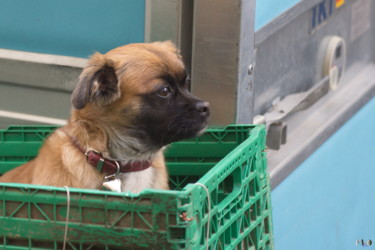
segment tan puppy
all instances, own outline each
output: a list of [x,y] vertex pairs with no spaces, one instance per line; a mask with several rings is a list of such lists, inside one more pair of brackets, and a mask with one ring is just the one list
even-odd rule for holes
[[208,104],[190,94],[188,89],[189,79],[178,51],[171,42],[156,42],[148,44],[131,44],[114,49],[103,55],[98,53],[94,54],[81,74],[79,82],[72,95],[73,110],[67,125],[57,130],[48,138],[35,159],[6,173],[0,178],[0,182],[12,182],[45,185],[100,189],[107,177],[121,179],[121,190],[137,193],[146,188],[168,189],[168,179],[162,149],[166,145],[175,141],[199,135],[206,126],[209,113]]

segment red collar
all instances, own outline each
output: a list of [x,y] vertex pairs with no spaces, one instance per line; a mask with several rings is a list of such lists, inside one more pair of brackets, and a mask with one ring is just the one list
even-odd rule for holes
[[120,173],[125,173],[141,171],[146,169],[150,167],[151,165],[151,161],[138,161],[130,162],[125,164],[121,164],[121,162],[108,159],[104,158],[101,153],[97,152],[93,150],[88,150],[90,151],[85,152],[86,159],[89,164],[95,167],[101,172],[106,174],[106,178],[110,178],[115,177]]
[[62,130],[72,141],[75,146],[86,156],[86,161],[101,172],[106,174],[105,178],[107,179],[115,177],[120,173],[125,173],[141,171],[146,169],[150,167],[152,163],[149,160],[145,161],[136,161],[123,164],[119,161],[111,160],[103,157],[102,154],[93,150],[87,150],[89,151],[84,150],[82,146],[81,146],[76,138],[71,136]]

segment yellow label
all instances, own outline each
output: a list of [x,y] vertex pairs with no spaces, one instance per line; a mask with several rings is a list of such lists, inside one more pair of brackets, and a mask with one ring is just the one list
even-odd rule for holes
[[336,0],[336,8],[338,8],[342,6],[345,2],[345,0]]

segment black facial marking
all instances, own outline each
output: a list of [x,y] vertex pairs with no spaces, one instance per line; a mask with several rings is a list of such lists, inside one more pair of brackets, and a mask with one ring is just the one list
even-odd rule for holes
[[175,93],[167,98],[162,98],[153,92],[141,96],[142,107],[133,124],[148,135],[142,139],[147,140],[146,143],[154,145],[156,147],[160,147],[170,143],[176,141],[197,136],[198,132],[205,128],[209,115],[209,111],[207,103],[192,95],[181,81],[177,82],[173,77],[163,78],[168,83]]
[[168,74],[163,74],[165,75],[160,76],[160,80],[161,79],[168,84],[172,86],[173,85],[174,85],[175,80],[172,76]]

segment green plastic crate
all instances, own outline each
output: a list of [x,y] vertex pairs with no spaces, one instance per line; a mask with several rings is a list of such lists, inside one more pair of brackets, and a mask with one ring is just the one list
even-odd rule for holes
[[[263,126],[241,125],[232,125],[222,129],[211,129],[198,138],[175,143],[168,148],[166,155],[170,177],[171,190],[145,190],[139,194],[121,193],[106,191],[79,189],[70,188],[67,249],[206,249],[208,239],[208,249],[273,249],[269,178],[267,174],[265,152],[265,131]],[[0,187],[0,248],[11,249],[62,249],[68,209],[66,188],[2,183]],[[43,141],[56,127],[36,126],[14,126],[0,132],[0,174],[35,157]],[[205,188],[196,182],[203,184],[208,189],[210,198],[210,209],[208,209],[208,200]],[[209,222],[209,234],[207,239],[208,220]]]

